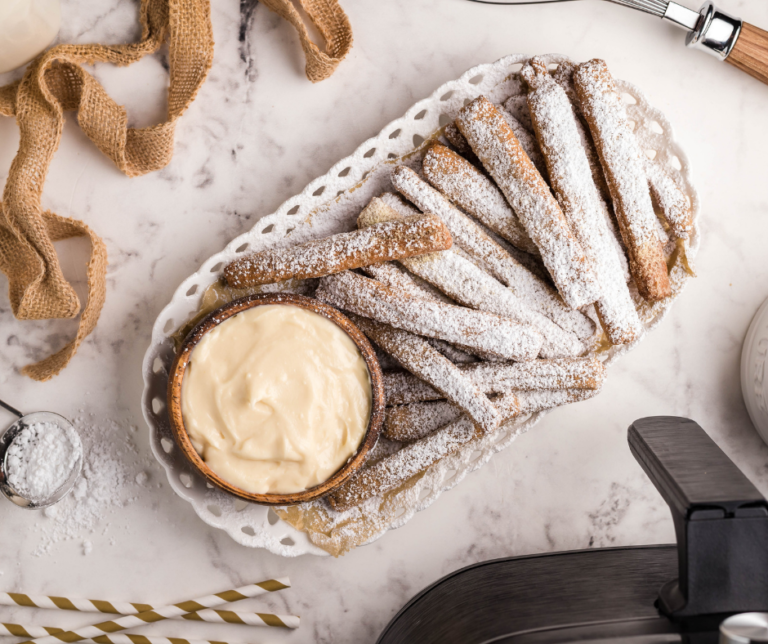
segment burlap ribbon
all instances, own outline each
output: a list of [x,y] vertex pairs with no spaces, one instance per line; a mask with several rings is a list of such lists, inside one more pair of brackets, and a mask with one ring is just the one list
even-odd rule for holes
[[[142,32],[140,42],[123,45],[59,45],[31,62],[22,80],[0,89],[0,114],[15,116],[20,129],[20,146],[9,172],[0,207],[0,269],[8,276],[11,307],[17,318],[27,320],[76,317],[81,305],[72,285],[64,278],[52,242],[85,235],[92,243],[87,272],[88,300],[81,317],[76,337],[59,351],[37,363],[24,367],[22,373],[45,382],[65,367],[84,338],[94,329],[105,300],[107,253],[103,242],[85,223],[46,211],[40,205],[46,174],[61,137],[65,110],[77,110],[80,128],[127,176],[137,176],[166,167],[172,158],[175,124],[193,100],[206,77],[214,54],[209,0],[141,0],[140,13]],[[168,117],[164,122],[147,128],[128,128],[126,112],[81,65],[105,62],[127,66],[158,50],[167,38],[169,45]],[[327,53],[320,50],[309,38],[306,27],[290,0],[264,0],[265,5],[290,21],[297,30],[307,58],[306,74],[313,83],[328,77],[351,47],[352,37],[349,21],[335,0],[300,0],[302,8],[326,40]]]

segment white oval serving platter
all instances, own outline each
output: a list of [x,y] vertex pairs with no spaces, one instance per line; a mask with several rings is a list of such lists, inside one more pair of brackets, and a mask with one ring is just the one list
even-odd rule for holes
[[[307,535],[282,521],[266,507],[244,503],[209,485],[191,469],[173,441],[165,405],[168,369],[173,358],[173,342],[170,336],[197,312],[203,292],[220,277],[223,267],[247,251],[252,252],[269,247],[288,246],[355,228],[356,216],[372,197],[390,189],[389,176],[393,163],[418,161],[424,142],[437,134],[465,104],[482,93],[497,103],[524,92],[516,74],[529,55],[509,55],[493,63],[476,66],[457,79],[444,84],[429,97],[412,106],[403,117],[385,126],[379,135],[366,141],[350,156],[336,163],[327,174],[311,182],[301,193],[284,202],[276,212],[258,220],[253,229],[231,241],[227,247],[204,262],[200,269],[183,281],[154,324],[151,341],[143,363],[144,391],[141,405],[149,428],[153,453],[165,469],[172,489],[190,504],[205,523],[226,531],[238,544],[262,548],[283,556],[326,555],[326,551],[311,543]],[[369,541],[407,522],[415,513],[429,506],[444,491],[451,488],[542,418],[545,411],[506,425],[497,433],[471,445],[432,467],[398,502]],[[674,140],[670,124],[658,110],[650,106],[644,94],[630,83],[618,81],[643,149],[677,178],[690,197],[695,218],[700,210],[699,199],[691,181],[689,161],[681,148]],[[654,306],[646,330],[658,324],[691,276],[680,270],[673,278],[673,296]],[[700,241],[696,223],[685,253],[692,262]],[[608,363],[635,346],[614,347],[599,356]],[[548,54],[545,58],[553,66],[566,57]]]

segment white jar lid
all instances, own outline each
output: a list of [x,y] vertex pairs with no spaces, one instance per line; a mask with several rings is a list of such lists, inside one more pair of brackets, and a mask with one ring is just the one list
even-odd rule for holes
[[766,370],[766,360],[768,356],[768,300],[766,300],[757,311],[751,323],[743,345],[741,363],[741,382],[744,401],[753,424],[765,442],[768,443],[768,380]]
[[59,30],[61,18],[60,0],[0,0],[0,73],[7,72],[26,64],[46,49],[55,39]]

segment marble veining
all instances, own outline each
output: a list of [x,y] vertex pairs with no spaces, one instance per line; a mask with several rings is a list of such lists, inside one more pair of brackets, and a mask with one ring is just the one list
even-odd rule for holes
[[[298,632],[245,631],[244,627],[169,623],[154,625],[152,633],[237,641],[368,643],[412,594],[456,568],[492,557],[579,548],[670,542],[674,537],[668,510],[626,447],[626,426],[637,417],[661,414],[684,415],[697,420],[762,490],[768,495],[768,449],[752,428],[740,395],[739,350],[753,313],[768,295],[768,267],[764,260],[768,226],[764,152],[768,143],[768,87],[705,55],[684,49],[682,33],[671,26],[604,2],[582,2],[540,7],[490,7],[457,0],[343,1],[356,34],[353,50],[332,78],[315,86],[304,79],[302,55],[293,29],[259,3],[245,0],[212,4],[216,50],[211,76],[178,127],[175,157],[165,170],[132,180],[123,176],[95,149],[70,116],[44,190],[43,204],[58,213],[81,218],[103,236],[109,251],[108,298],[99,325],[62,376],[42,385],[19,376],[18,368],[62,346],[74,331],[72,321],[22,323],[13,319],[6,297],[0,298],[0,393],[22,410],[47,409],[102,425],[136,426],[136,473],[147,472],[147,483],[135,486],[135,501],[108,515],[94,531],[54,545],[46,555],[33,556],[46,529],[46,517],[1,504],[0,589],[156,602],[173,601],[276,575],[290,574],[294,589],[244,604],[242,608],[300,613],[304,624]],[[197,519],[190,506],[175,496],[151,456],[140,413],[141,362],[154,320],[180,282],[209,257],[423,97],[472,66],[515,52],[560,52],[576,60],[604,56],[617,76],[637,84],[670,120],[691,161],[703,205],[697,274],[661,325],[638,348],[613,366],[601,396],[554,413],[403,527],[338,560],[309,557],[286,559],[241,547]],[[165,114],[166,60],[163,53],[121,70],[98,64],[92,71],[138,126],[154,123]],[[62,42],[130,42],[138,36],[135,0],[62,0]],[[81,615],[1,608],[0,619],[70,626],[89,621]],[[65,270],[83,294],[85,247],[77,240],[58,244]],[[0,180],[4,181],[19,142],[15,122],[0,118]],[[721,7],[758,25],[768,25],[768,7],[744,1],[720,0]],[[83,555],[82,541],[92,540],[93,552]]]

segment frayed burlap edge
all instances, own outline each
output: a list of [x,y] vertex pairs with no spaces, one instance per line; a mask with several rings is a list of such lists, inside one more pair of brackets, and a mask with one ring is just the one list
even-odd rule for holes
[[336,0],[298,0],[301,7],[325,40],[326,52],[322,51],[311,40],[306,25],[291,0],[260,0],[264,5],[290,22],[297,31],[306,60],[306,74],[308,79],[314,83],[327,79],[346,56],[352,45],[353,39],[351,26],[348,18]]

